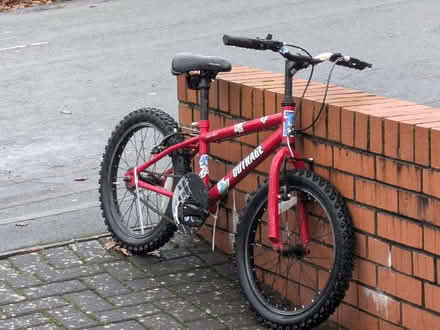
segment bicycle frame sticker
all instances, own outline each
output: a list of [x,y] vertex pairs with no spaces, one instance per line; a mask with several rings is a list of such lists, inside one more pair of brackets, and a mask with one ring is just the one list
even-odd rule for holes
[[262,156],[264,152],[262,145],[260,145],[255,149],[244,159],[236,166],[233,168],[232,172],[234,179],[238,176],[249,166],[256,160]]
[[261,117],[260,120],[263,124],[265,124],[268,118],[268,116],[263,116],[265,117]]
[[284,110],[283,119],[283,136],[286,137],[293,132],[291,132],[292,128],[294,130],[295,123],[296,119],[296,112],[294,111],[288,110]]
[[209,174],[209,170],[208,166],[209,156],[206,154],[202,154],[199,161],[200,171],[199,175],[202,179],[205,177]]
[[245,123],[237,123],[239,124],[235,124],[234,127],[234,132],[237,133],[243,133],[244,131],[243,124]]
[[230,185],[230,183],[229,178],[222,178],[217,184],[217,189],[219,193],[220,194],[222,195],[227,192]]

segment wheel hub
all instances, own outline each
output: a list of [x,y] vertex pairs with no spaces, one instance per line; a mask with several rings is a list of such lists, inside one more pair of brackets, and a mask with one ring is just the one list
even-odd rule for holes
[[281,253],[283,257],[292,257],[296,259],[301,260],[310,253],[310,250],[306,248],[301,244],[297,243],[299,244],[293,245],[285,245]]

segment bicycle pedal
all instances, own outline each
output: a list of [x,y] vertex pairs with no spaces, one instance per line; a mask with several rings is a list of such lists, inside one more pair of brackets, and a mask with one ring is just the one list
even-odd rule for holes
[[180,224],[190,227],[200,227],[209,215],[208,209],[208,192],[205,185],[199,176],[194,173],[188,173],[179,180],[174,191],[172,201],[172,208],[174,221],[179,225]]

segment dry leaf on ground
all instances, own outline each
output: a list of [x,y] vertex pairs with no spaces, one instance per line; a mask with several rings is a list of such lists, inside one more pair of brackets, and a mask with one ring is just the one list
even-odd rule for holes
[[118,242],[112,239],[109,239],[104,242],[104,247],[106,250],[110,250],[115,251],[121,253],[126,256],[130,256],[132,255],[130,251],[129,251],[125,248],[121,248]]

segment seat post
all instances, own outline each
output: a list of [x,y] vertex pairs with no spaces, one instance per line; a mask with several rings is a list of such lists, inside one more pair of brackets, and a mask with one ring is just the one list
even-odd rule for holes
[[208,120],[208,113],[209,93],[210,83],[211,79],[209,75],[210,74],[203,74],[203,71],[201,74],[201,79],[199,84],[200,96],[200,119],[203,120]]

